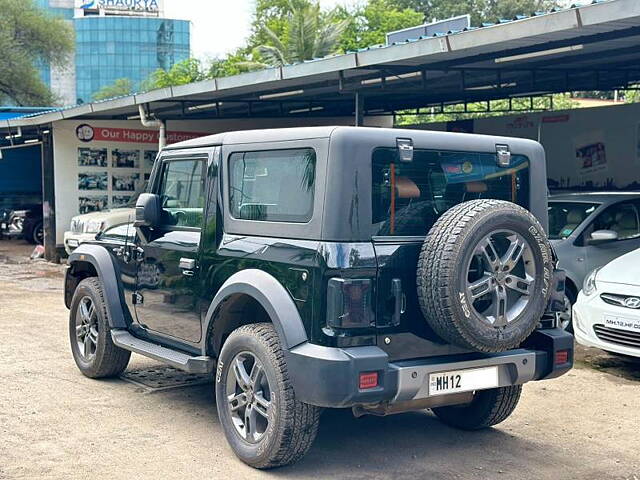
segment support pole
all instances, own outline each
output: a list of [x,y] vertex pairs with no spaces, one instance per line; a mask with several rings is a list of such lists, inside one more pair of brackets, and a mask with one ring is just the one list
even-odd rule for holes
[[43,219],[45,258],[49,261],[59,263],[59,257],[56,242],[56,220],[55,197],[54,170],[53,139],[53,128],[49,127],[47,132],[42,134],[42,155],[41,159],[42,179]]
[[358,127],[363,126],[364,114],[364,97],[360,92],[356,91],[355,94],[355,126]]

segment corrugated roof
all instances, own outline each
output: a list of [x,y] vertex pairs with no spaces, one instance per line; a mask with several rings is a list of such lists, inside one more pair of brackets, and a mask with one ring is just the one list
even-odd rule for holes
[[[167,88],[61,109],[41,115],[30,115],[5,123],[13,125],[33,125],[71,118],[123,118],[136,114],[138,104],[151,104],[151,109],[162,118],[202,118],[206,112],[202,105],[211,105],[207,118],[233,118],[239,116],[273,115],[292,112],[320,105],[326,114],[343,115],[353,111],[352,98],[357,90],[367,95],[367,110],[387,110],[425,106],[437,102],[472,101],[559,90],[570,68],[575,70],[575,82],[565,86],[580,90],[605,89],[640,80],[640,48],[640,0],[596,0],[588,4],[519,16],[488,25],[385,45],[375,45],[357,51],[315,59],[295,64]],[[591,72],[604,71],[597,81],[600,89],[589,83]],[[550,58],[543,56],[548,48],[565,52]],[[537,78],[530,79],[528,70],[541,72]],[[286,99],[287,91],[303,92]]]

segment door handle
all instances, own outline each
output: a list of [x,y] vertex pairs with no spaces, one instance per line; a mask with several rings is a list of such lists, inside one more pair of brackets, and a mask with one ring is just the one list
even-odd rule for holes
[[193,276],[195,272],[194,271],[196,267],[196,260],[194,259],[185,258],[181,258],[179,262],[179,267],[182,271],[182,274],[186,276]]

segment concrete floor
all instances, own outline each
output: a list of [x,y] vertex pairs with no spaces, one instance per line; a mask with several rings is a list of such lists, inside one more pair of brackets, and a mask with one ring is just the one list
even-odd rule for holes
[[[349,411],[326,410],[322,417],[319,435],[308,456],[295,466],[267,472],[254,471],[237,460],[227,445],[219,425],[210,384],[153,392],[122,380],[95,381],[82,376],[76,368],[69,351],[67,331],[68,314],[62,300],[62,266],[27,259],[32,247],[19,242],[0,241],[0,478],[107,478],[114,479],[147,478],[214,479],[241,478],[315,478],[552,479],[640,479],[640,367],[592,350],[581,349],[576,369],[558,380],[526,384],[520,405],[512,416],[496,428],[468,434],[445,427],[430,413],[415,413],[379,418],[373,417],[353,418]],[[133,355],[129,371],[152,365],[152,361]]]

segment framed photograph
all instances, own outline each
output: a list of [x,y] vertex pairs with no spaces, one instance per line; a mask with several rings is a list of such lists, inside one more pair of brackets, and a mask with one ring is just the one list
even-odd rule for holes
[[112,166],[115,168],[140,168],[140,150],[124,150],[114,149],[111,151],[112,159]]
[[112,196],[111,207],[114,208],[119,208],[126,207],[127,203],[131,200],[131,195],[114,195]]
[[83,214],[102,210],[107,208],[108,200],[107,195],[101,195],[97,196],[79,196],[79,213]]
[[140,173],[133,173],[131,174],[114,174],[112,177],[112,191],[118,191],[131,192],[135,191],[140,179]]
[[107,149],[105,148],[100,149],[86,148],[78,148],[78,153],[77,162],[78,166],[83,167],[107,167]]
[[105,170],[101,172],[82,172],[78,173],[78,189],[83,191],[92,190],[108,190],[108,174]]

